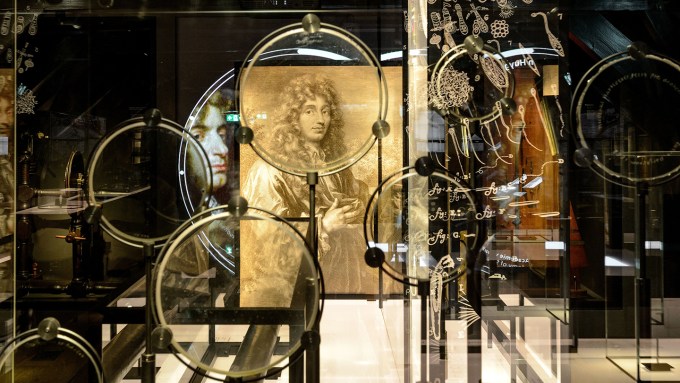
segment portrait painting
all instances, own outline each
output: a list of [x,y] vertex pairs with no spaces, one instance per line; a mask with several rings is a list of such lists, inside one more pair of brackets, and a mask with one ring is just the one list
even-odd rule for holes
[[[302,234],[307,234],[309,215],[316,216],[318,245],[317,255],[324,279],[326,295],[375,295],[379,292],[378,271],[367,266],[364,259],[366,245],[363,235],[363,220],[368,200],[380,181],[378,168],[382,167],[382,174],[389,174],[402,168],[401,67],[383,67],[387,94],[380,90],[381,83],[374,68],[362,66],[275,66],[251,68],[246,83],[241,83],[241,123],[251,128],[254,134],[252,145],[241,145],[239,156],[240,194],[253,206],[269,211],[283,218],[291,219]],[[270,254],[273,269],[277,263],[275,257],[286,256],[285,249],[277,248],[276,241],[268,241],[269,247],[254,243],[263,238],[262,233],[251,233],[241,230],[241,280],[266,279],[267,267],[262,265],[262,258],[245,250],[253,247]],[[380,159],[371,126],[381,117],[381,104],[388,106],[384,118],[391,127],[389,135],[382,140],[382,155]],[[319,176],[315,187],[315,213],[310,213],[310,186],[305,174],[316,171]],[[246,303],[257,298],[244,295],[240,298]],[[387,291],[397,291],[394,286]],[[293,286],[279,286],[283,289]]]

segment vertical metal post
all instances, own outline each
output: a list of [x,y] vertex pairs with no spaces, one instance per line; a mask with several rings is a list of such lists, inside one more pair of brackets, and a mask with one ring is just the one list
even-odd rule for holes
[[[320,371],[319,322],[317,321],[312,331],[312,335],[305,354],[306,383],[316,383],[320,382]],[[307,174],[307,182],[309,186],[309,206],[310,210],[309,219],[310,246],[312,250],[312,256],[318,258],[318,241],[316,219],[316,210],[315,203],[316,185],[318,182],[318,173],[311,172]]]
[[649,282],[647,276],[646,253],[646,199],[648,191],[648,185],[642,182],[635,185],[635,247],[636,263],[635,296],[635,305],[634,309],[635,317],[635,331],[637,378],[639,381],[640,375],[640,354],[641,339],[651,337],[651,299],[649,286]]
[[152,273],[154,258],[155,256],[153,243],[144,243],[143,248],[143,252],[145,264],[145,282],[146,290],[145,313],[146,339],[145,350],[141,357],[142,377],[142,383],[155,383],[155,355],[152,344],[152,329],[153,325],[152,318],[152,308],[151,304],[153,298],[152,283]]
[[421,341],[420,350],[420,359],[421,363],[420,370],[420,379],[419,383],[428,383],[427,375],[428,376],[429,359],[428,356],[429,336],[427,316],[428,310],[427,299],[429,292],[429,282],[421,282],[418,283],[418,293],[421,299],[420,336]]

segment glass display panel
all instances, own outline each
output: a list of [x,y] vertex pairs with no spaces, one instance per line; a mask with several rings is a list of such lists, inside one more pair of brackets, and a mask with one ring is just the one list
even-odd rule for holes
[[318,267],[300,233],[288,223],[265,212],[251,208],[245,215],[236,216],[224,211],[198,220],[175,237],[173,242],[163,248],[154,278],[154,312],[160,325],[170,329],[173,334],[171,349],[193,369],[207,376],[221,379],[225,377],[255,377],[264,375],[270,367],[283,364],[302,347],[301,338],[306,331],[311,329],[318,317],[320,286]]
[[[326,272],[325,287],[334,294],[321,326],[321,380],[548,382],[590,381],[596,368],[600,380],[680,381],[676,315],[680,285],[673,280],[680,261],[673,221],[679,213],[676,110],[678,81],[671,67],[678,65],[655,51],[677,56],[678,16],[674,2],[438,1],[413,3],[253,1],[219,2],[39,1],[9,3],[0,14],[0,91],[11,94],[11,108],[0,102],[0,118],[16,114],[16,128],[0,119],[0,216],[0,280],[4,299],[1,339],[6,341],[52,308],[95,319],[101,307],[122,308],[116,318],[138,326],[142,310],[129,307],[145,304],[143,282],[115,298],[107,292],[122,291],[140,275],[141,252],[125,244],[170,243],[200,220],[223,213],[219,209],[197,216],[205,205],[215,207],[243,190],[252,162],[261,155],[276,174],[297,177],[295,201],[307,202],[307,173],[320,173],[317,198],[345,180],[342,172],[350,172],[367,187],[339,202],[361,215],[350,223],[357,236],[330,235],[327,242],[319,225],[319,262]],[[93,176],[130,181],[120,189],[108,181],[94,186],[108,231],[85,256],[96,260],[92,286],[102,289],[85,297],[69,296],[62,289],[76,273],[76,242],[70,244],[68,214],[89,214],[78,181],[63,185],[64,163],[72,149],[89,158],[98,139],[151,106],[158,107],[200,143],[208,158],[200,167],[213,173],[178,182],[170,171],[143,171],[164,181],[143,182],[124,157],[137,138],[118,136],[103,150]],[[289,325],[245,324],[233,338],[221,337],[237,326],[201,317],[194,323],[168,325],[191,358],[172,348],[185,363],[223,382],[278,370],[289,347]],[[270,141],[280,110],[288,108],[286,85],[310,71],[330,79],[341,98],[345,134],[325,161],[282,155]],[[444,224],[429,220],[451,212],[431,205],[433,187],[412,176],[381,185],[384,178],[423,155],[436,160],[454,181],[467,181],[480,218],[475,246],[466,246],[446,230],[448,244],[435,243]],[[222,264],[215,269],[238,281],[234,312],[294,310],[289,307],[251,307],[241,287],[250,274],[268,275],[246,255],[234,255],[216,245]],[[362,220],[368,198],[380,184],[381,192],[373,202],[374,244],[388,250],[384,270],[409,284],[398,283],[365,265]],[[240,367],[238,350],[257,334],[278,341],[266,362]],[[176,357],[158,352],[158,381],[197,381]],[[641,267],[649,280],[648,333],[639,333],[639,277]],[[184,264],[176,282],[217,281],[197,262]],[[614,55],[588,71],[591,64],[627,46],[632,39],[646,40],[654,50]],[[193,168],[176,160],[184,155],[174,149],[150,161],[169,163],[184,175]],[[232,144],[239,124],[256,132],[250,145]],[[380,109],[388,97],[379,89],[392,68],[396,86],[389,86],[389,116]],[[392,125],[391,135],[376,142],[375,122],[384,119]],[[232,243],[239,254],[256,245],[240,234]],[[313,8],[326,23],[295,23]],[[303,234],[309,209],[290,213]],[[257,188],[249,202],[277,199]],[[132,194],[152,182],[177,185]],[[334,199],[318,198],[317,211],[327,212]],[[157,132],[149,135],[163,147],[176,145]],[[184,292],[201,302],[206,293],[198,288]],[[515,113],[501,113],[508,98],[517,104]],[[212,114],[212,97],[220,98],[221,115]],[[449,245],[453,245],[453,267],[444,264]],[[414,266],[393,256],[409,255],[415,254]],[[433,254],[431,259],[415,252],[419,245]],[[244,112],[235,92],[243,101],[256,105]],[[239,231],[250,230],[251,221],[238,223]],[[634,211],[639,191],[647,199]],[[483,45],[464,44],[471,35]],[[208,297],[216,308],[225,299]],[[456,269],[469,271],[455,281]]]
[[[664,277],[664,232],[661,224],[664,220],[664,184],[675,179],[680,173],[680,135],[673,110],[680,101],[680,66],[672,59],[649,52],[644,44],[632,43],[626,51],[607,57],[590,68],[576,88],[572,105],[577,123],[575,160],[578,165],[588,167],[605,180],[604,195],[608,197],[605,214],[613,225],[605,241],[606,317],[606,345],[607,357],[628,375],[640,381],[670,381],[678,379],[670,372],[680,359],[665,328]],[[613,217],[621,217],[621,222],[612,221]]]

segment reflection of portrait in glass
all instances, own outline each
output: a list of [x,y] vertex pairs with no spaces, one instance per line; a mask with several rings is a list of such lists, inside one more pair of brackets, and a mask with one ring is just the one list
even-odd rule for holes
[[[164,285],[173,286],[191,291],[194,300],[205,299],[209,291],[207,279],[197,277],[204,274],[217,265],[226,270],[230,276],[235,274],[234,257],[225,247],[234,239],[234,233],[226,228],[223,222],[214,220],[208,228],[179,246],[178,255],[173,257],[166,265],[168,272],[164,277]],[[208,207],[215,207],[226,203],[233,188],[230,166],[230,151],[228,145],[233,139],[233,127],[228,124],[225,116],[231,101],[217,89],[200,108],[188,130],[202,146],[210,166],[212,174],[212,185]],[[197,154],[189,151],[188,171],[186,172],[189,186],[189,198],[200,194],[195,190],[204,190],[206,181],[197,176],[205,174],[205,162],[198,159]],[[193,215],[198,211],[189,211]],[[224,283],[235,283],[230,280]]]
[[[272,125],[267,130],[261,129],[255,134],[262,134],[261,139],[271,157],[288,165],[302,164],[322,167],[324,162],[332,161],[346,154],[343,116],[340,106],[340,98],[332,81],[322,76],[308,74],[295,78],[288,83],[279,94],[279,108],[274,112]],[[360,228],[368,195],[366,183],[356,179],[350,168],[340,172],[320,177],[316,189],[316,214],[319,224],[319,255],[322,268],[328,268],[326,288],[335,292],[348,292],[350,283],[355,287],[369,277],[362,275],[366,268],[359,268],[351,259],[356,258],[355,252],[363,253],[363,240]],[[250,168],[240,193],[248,200],[249,204],[288,218],[309,217],[309,187],[305,178],[283,172],[268,164],[263,159],[257,159]],[[252,265],[257,269],[265,265]]]
[[14,191],[13,152],[14,107],[14,97],[7,90],[0,93],[0,197],[2,205],[0,209],[0,237],[3,237],[14,232],[14,218],[13,211]]
[[227,101],[218,90],[212,95],[208,101],[198,113],[196,120],[190,129],[190,133],[200,142],[205,151],[211,166],[212,176],[212,197],[211,205],[223,203],[228,199],[229,161],[229,150],[227,145],[230,134],[230,130],[225,118],[225,113],[227,109]]
[[9,93],[0,92],[0,136],[5,137],[11,136],[14,123],[14,106],[13,99]]

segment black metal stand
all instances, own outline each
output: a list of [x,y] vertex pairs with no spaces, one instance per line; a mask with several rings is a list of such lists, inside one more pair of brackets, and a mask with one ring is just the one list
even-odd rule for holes
[[[307,342],[307,347],[305,351],[305,370],[307,383],[320,383],[320,335],[319,322],[317,321],[312,331],[305,334]],[[318,173],[311,172],[307,174],[307,182],[309,186],[309,207],[310,211],[309,218],[309,241],[313,257],[318,259],[318,244],[317,227],[315,214],[316,210],[316,185],[318,182]]]
[[427,317],[428,305],[428,298],[430,289],[429,282],[420,281],[418,284],[418,294],[421,300],[420,336],[421,342],[420,358],[421,360],[420,379],[417,383],[428,383],[427,377],[428,367],[428,353],[429,337]]
[[635,243],[636,269],[637,273],[635,281],[635,336],[636,340],[637,374],[638,380],[640,376],[640,339],[651,337],[651,295],[649,279],[647,275],[646,254],[646,198],[648,193],[649,187],[646,183],[642,182],[635,183]]
[[153,263],[155,259],[154,243],[144,243],[143,248],[145,267],[146,300],[145,305],[145,315],[146,337],[145,350],[141,358],[142,383],[154,383],[156,371],[155,360],[155,354],[153,350],[152,328],[153,326],[151,302],[153,298],[152,281],[152,277]]

